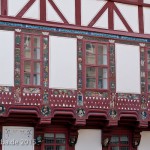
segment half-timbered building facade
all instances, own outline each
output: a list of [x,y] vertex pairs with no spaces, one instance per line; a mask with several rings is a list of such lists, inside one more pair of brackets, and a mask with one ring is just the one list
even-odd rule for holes
[[150,144],[150,40],[150,0],[0,0],[0,135],[1,141],[0,146],[0,150],[85,150],[149,150]]

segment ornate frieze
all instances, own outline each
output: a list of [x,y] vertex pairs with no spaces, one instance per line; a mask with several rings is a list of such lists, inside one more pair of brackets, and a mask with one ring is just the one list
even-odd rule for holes
[[15,103],[20,103],[21,101],[21,89],[19,87],[15,89],[14,94]]
[[15,80],[15,85],[18,86],[20,85],[21,71],[20,72],[21,64],[21,35],[17,33],[16,32],[15,43],[15,78],[14,76]]
[[49,70],[49,58],[48,43],[48,37],[44,37],[43,40],[43,69],[44,67],[43,74],[44,72],[43,77],[44,77],[43,82],[44,86],[43,84],[44,87],[48,87],[48,82],[49,82],[48,78]]
[[85,96],[87,97],[91,97],[104,98],[108,98],[109,95],[108,92],[101,92],[91,91],[89,90],[85,92]]
[[139,98],[139,94],[134,94],[122,93],[118,93],[118,99],[125,99],[134,100],[138,100]]
[[77,57],[78,61],[78,69],[77,67],[78,71],[78,81],[77,79],[78,83],[78,89],[82,89],[83,82],[82,79],[82,74],[83,76],[82,72],[83,74],[83,70],[82,66],[83,68],[83,63],[82,62],[83,58],[81,57],[83,57],[82,46],[82,40],[78,40],[77,49],[77,55],[78,59]]
[[10,87],[0,86],[0,93],[5,92],[12,92],[12,87]]
[[115,83],[116,75],[115,71],[116,73],[115,68],[115,49],[114,40],[109,40],[110,42],[109,52],[110,56],[109,62],[110,70],[110,80],[109,78],[111,92],[115,92],[116,90],[116,81]]
[[145,48],[143,47],[144,45],[143,43],[142,46],[140,50],[140,64],[141,78],[141,90],[142,94],[146,93],[146,71],[145,73],[146,69],[145,71],[146,66],[145,59],[146,61],[145,52]]
[[27,93],[26,94],[28,93],[33,94],[37,94],[41,93],[41,89],[39,88],[23,88],[23,93]]

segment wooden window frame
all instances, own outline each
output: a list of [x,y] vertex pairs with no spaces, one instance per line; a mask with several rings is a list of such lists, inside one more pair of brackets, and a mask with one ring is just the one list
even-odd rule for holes
[[[21,49],[21,84],[25,87],[41,87],[42,85],[42,68],[43,64],[42,60],[43,56],[42,47],[43,49],[43,44],[42,42],[43,36],[38,34],[24,33],[22,33],[21,38],[22,38]],[[30,47],[31,51],[31,58],[25,58],[24,55],[24,37],[26,36],[30,36],[31,40],[31,43]],[[25,84],[24,81],[24,68],[25,62],[30,62],[31,66],[31,70],[30,75],[31,75],[30,80],[30,84]],[[40,39],[40,48],[39,46],[40,52],[40,59],[34,59],[34,48],[37,48],[34,45],[34,37],[39,37]],[[34,63],[37,63],[35,62],[40,63],[40,74],[39,72],[40,78],[39,85],[35,84],[34,85],[34,80],[33,78],[34,74],[38,74],[39,73],[35,73],[34,70]]]
[[[42,143],[42,150],[45,150],[45,146],[50,146],[50,145],[55,147],[54,150],[56,150],[56,146],[62,146],[60,145],[65,146],[65,150],[69,150],[68,136],[67,132],[68,133],[66,130],[58,130],[60,129],[56,130],[58,129],[54,130],[49,131],[49,130],[45,132],[44,133],[44,134],[48,133],[49,135],[50,133],[54,134],[54,137],[56,137],[56,134],[64,134],[65,136],[65,140],[66,138],[65,142],[66,140],[65,144],[57,144],[56,142],[56,138],[54,138],[54,143],[50,144],[45,144],[45,137],[44,140]],[[44,138],[44,135],[43,136]]]
[[[110,59],[109,52],[109,43],[107,42],[103,42],[88,40],[85,40],[84,39],[83,44],[84,60],[83,58],[84,62],[84,65],[83,63],[84,69],[84,76],[83,74],[84,82],[83,84],[84,90],[102,91],[108,91],[109,89],[109,67],[110,69],[109,64],[109,57]],[[91,67],[96,68],[96,88],[87,88],[86,85],[86,79],[87,79],[86,75],[86,71],[87,67]],[[92,65],[94,64],[87,64],[86,61],[86,43],[91,43],[95,45],[96,45],[96,50],[95,54],[96,58],[96,64]],[[106,45],[107,47],[107,64],[105,65],[102,64],[98,65],[98,57],[97,59],[98,53],[98,44],[102,45]],[[105,88],[98,88],[98,68],[107,69],[107,86],[106,90]]]
[[[119,138],[118,144],[111,144],[110,142],[109,149],[110,150],[111,150],[112,147],[119,147],[119,149],[122,147],[128,147],[129,149],[130,150],[130,141],[131,139],[129,135],[124,133],[125,134],[114,134],[110,137],[115,136]],[[128,144],[121,144],[121,139],[120,141],[121,136],[127,136],[128,138]]]
[[[105,138],[106,140],[108,137],[109,141],[107,146],[104,146],[104,144],[102,150],[112,150],[111,148],[116,146],[121,147],[129,147],[129,150],[133,149],[135,150],[138,148],[133,148],[133,134],[134,134],[132,130],[129,130],[124,128],[121,128],[117,129],[109,130],[111,129],[106,130],[108,129],[103,130],[102,135],[103,143]],[[119,136],[119,140],[120,142],[120,137],[123,136],[127,136],[128,138],[128,144],[120,144],[122,143],[115,144],[111,144],[111,137],[113,136]]]

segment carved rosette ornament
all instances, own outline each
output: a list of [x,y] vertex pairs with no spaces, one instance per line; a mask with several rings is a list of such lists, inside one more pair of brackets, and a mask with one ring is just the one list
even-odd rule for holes
[[45,105],[45,107],[44,105],[41,109],[41,112],[43,116],[49,116],[51,112],[51,111],[50,107]]
[[109,116],[113,119],[115,119],[117,116],[117,111],[114,109],[113,109],[109,111]]
[[3,105],[0,105],[0,114],[1,114],[5,113],[6,109]]
[[81,117],[85,116],[85,110],[82,108],[78,108],[76,112],[79,117]]
[[147,118],[147,112],[145,111],[141,111],[143,112],[140,112],[141,119],[144,120]]

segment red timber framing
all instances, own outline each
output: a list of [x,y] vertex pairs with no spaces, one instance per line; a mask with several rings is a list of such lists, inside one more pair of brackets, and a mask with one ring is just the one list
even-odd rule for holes
[[[14,68],[15,72],[15,87],[0,87],[0,102],[2,105],[1,107],[0,105],[2,116],[8,118],[12,113],[20,114],[18,113],[32,114],[37,118],[40,124],[50,124],[53,122],[58,123],[60,119],[62,123],[68,123],[72,125],[83,126],[89,125],[90,126],[117,126],[119,121],[124,117],[128,118],[132,118],[139,126],[144,127],[148,127],[149,115],[149,111],[150,101],[148,101],[150,95],[144,90],[147,89],[147,82],[143,76],[141,76],[141,95],[137,94],[123,93],[116,93],[116,88],[115,61],[115,43],[121,43],[132,44],[127,41],[123,41],[101,38],[84,36],[84,38],[79,37],[75,35],[59,33],[55,32],[46,32],[33,30],[19,29],[15,29],[15,64]],[[77,82],[78,90],[57,89],[50,89],[49,86],[49,35],[61,36],[68,37],[79,38],[77,44],[78,76]],[[85,79],[86,75],[85,68],[85,42],[98,43],[107,45],[107,51],[108,61],[106,66],[104,66],[108,68],[108,89],[91,89],[85,88]],[[23,35],[32,35],[33,38],[36,35],[40,36],[42,45],[41,50],[44,53],[41,53],[42,68],[41,73],[41,86],[35,86],[31,85],[27,86],[22,83],[23,77],[24,72],[22,70],[24,69],[20,60],[22,60],[21,54],[24,50],[23,41]],[[140,52],[141,57],[140,59],[141,71],[143,75],[146,74],[146,66],[142,65],[147,63],[142,63],[145,59],[145,47],[149,46],[140,42]],[[139,42],[132,42],[133,45],[139,45]],[[8,29],[14,31],[14,28],[10,28]],[[4,30],[4,27],[0,29]]]
[[[48,26],[61,27],[67,28],[70,29],[78,29],[92,31],[107,33],[110,33],[120,35],[125,35],[137,37],[148,37],[148,35],[144,35],[144,26],[143,11],[143,7],[150,7],[150,4],[147,4],[143,3],[143,0],[126,0],[128,1],[120,0],[108,0],[108,1],[98,12],[87,26],[82,26],[81,23],[82,18],[81,17],[82,10],[81,9],[81,0],[75,0],[75,23],[74,25],[69,23],[62,10],[60,10],[53,0],[48,0],[49,3],[61,19],[63,23],[48,21],[46,19],[46,0],[40,0],[40,20],[36,20],[27,18],[22,18],[24,14],[28,11],[36,0],[29,0],[29,1],[18,13],[15,17],[9,16],[7,16],[8,13],[7,0],[1,0],[1,11],[0,20],[3,21],[21,22],[24,23]],[[115,2],[116,2],[133,5],[138,6],[139,34],[134,32],[118,8],[116,7]],[[96,23],[96,22],[103,14],[108,7],[108,30],[100,28],[99,29],[92,26]],[[114,20],[113,22],[114,15],[113,11],[115,11],[126,28],[128,32],[116,31],[114,29]]]

